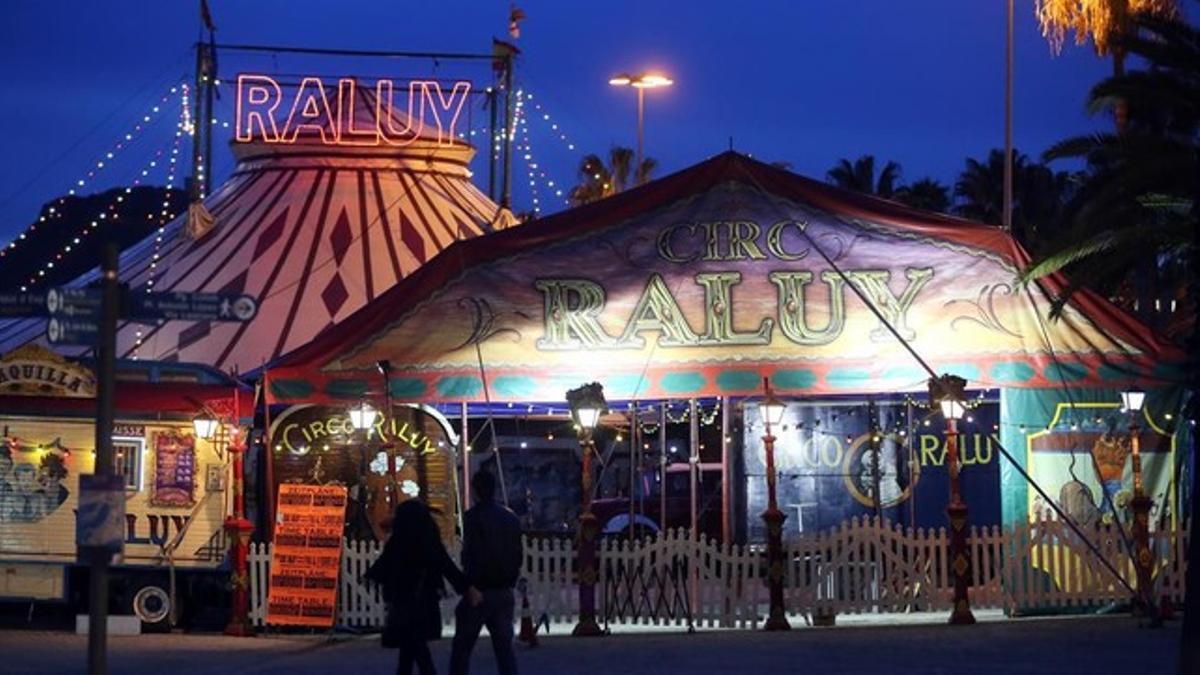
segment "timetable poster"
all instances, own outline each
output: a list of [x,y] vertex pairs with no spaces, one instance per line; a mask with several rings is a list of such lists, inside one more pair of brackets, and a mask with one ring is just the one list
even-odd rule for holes
[[160,433],[155,436],[153,492],[151,502],[153,506],[168,507],[192,507],[194,503],[196,461],[195,444],[195,437],[173,433]]
[[328,485],[281,484],[279,488],[274,547],[270,566],[267,623],[275,625],[293,625],[331,628],[335,619],[342,539],[347,501],[347,491],[344,486]]

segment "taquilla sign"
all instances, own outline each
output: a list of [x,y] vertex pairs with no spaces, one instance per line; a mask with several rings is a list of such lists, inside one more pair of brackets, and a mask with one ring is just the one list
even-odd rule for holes
[[35,344],[30,344],[0,356],[0,393],[35,396],[95,397],[95,381],[91,370],[76,363],[70,362],[57,354]]

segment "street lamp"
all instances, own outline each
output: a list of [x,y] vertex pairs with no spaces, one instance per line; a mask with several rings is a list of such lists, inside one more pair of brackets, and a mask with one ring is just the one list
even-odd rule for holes
[[196,437],[208,441],[212,441],[215,437],[220,424],[218,420],[209,413],[205,412],[193,419],[193,428]]
[[768,379],[763,377],[764,398],[758,405],[760,416],[764,424],[763,440],[765,452],[768,506],[761,516],[767,528],[767,561],[768,567],[769,613],[763,629],[768,631],[789,630],[783,598],[784,559],[782,541],[782,529],[786,516],[777,506],[776,474],[774,460],[774,444],[776,440],[771,427],[780,427],[787,406],[772,393]]
[[1129,415],[1128,425],[1131,454],[1131,466],[1133,477],[1133,497],[1130,503],[1133,514],[1133,534],[1135,550],[1135,567],[1137,579],[1137,588],[1135,610],[1148,618],[1152,626],[1161,626],[1161,620],[1153,601],[1152,585],[1153,555],[1149,543],[1149,515],[1154,502],[1145,494],[1140,453],[1140,419],[1146,394],[1137,388],[1121,392],[1122,402]]
[[579,621],[571,633],[576,636],[597,636],[603,633],[596,620],[595,603],[595,584],[598,577],[596,547],[599,530],[599,523],[591,509],[592,483],[591,456],[594,451],[593,434],[601,416],[608,410],[601,383],[594,382],[566,392],[566,396],[582,447],[582,511],[579,522],[579,544],[577,558],[577,567],[579,571]]
[[951,575],[953,580],[954,604],[949,623],[953,625],[968,625],[976,623],[970,608],[968,590],[970,583],[970,552],[968,544],[968,509],[961,496],[957,422],[965,415],[965,392],[966,380],[954,375],[946,374],[928,381],[928,387],[931,404],[937,404],[941,410],[946,423],[946,461],[948,465],[950,484],[950,497],[946,512],[951,526],[950,541]]
[[355,430],[364,431],[371,429],[374,425],[378,412],[374,408],[364,401],[356,407],[349,410],[349,414],[351,423]]
[[655,73],[644,73],[640,75],[619,74],[610,78],[609,84],[613,86],[630,86],[637,90],[637,142],[636,163],[634,168],[635,178],[640,186],[645,176],[640,172],[643,165],[644,145],[644,90],[670,86],[674,84],[673,80],[661,74]]

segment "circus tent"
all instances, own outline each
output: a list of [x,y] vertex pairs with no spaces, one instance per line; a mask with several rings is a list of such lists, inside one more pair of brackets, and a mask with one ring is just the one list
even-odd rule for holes
[[[475,149],[461,140],[441,141],[426,130],[404,147],[323,145],[318,130],[310,127],[292,144],[232,143],[237,163],[230,177],[204,200],[204,207],[215,219],[209,229],[195,226],[204,219],[178,217],[157,233],[124,251],[120,260],[121,277],[132,292],[169,291],[247,294],[259,300],[258,317],[246,324],[174,321],[156,325],[121,322],[118,335],[118,357],[201,363],[223,369],[249,370],[299,347],[371,302],[453,243],[512,225],[512,214],[493,203],[472,184],[469,166]],[[27,319],[0,323],[0,353],[44,338],[45,320]],[[362,98],[354,107],[357,128],[375,128],[374,91],[362,86],[353,94]],[[95,269],[68,285],[85,286],[99,275]],[[406,120],[395,119],[391,126],[408,129]],[[397,118],[405,113],[387,108]]]
[[915,210],[890,202],[845,192],[730,152],[638,189],[507,232],[457,244],[448,255],[403,282],[351,320],[271,366],[273,397],[277,400],[351,398],[373,383],[373,363],[387,358],[393,365],[392,393],[418,400],[558,400],[569,384],[598,378],[615,397],[630,398],[753,394],[767,375],[779,390],[801,396],[921,391],[928,376],[907,350],[911,348],[937,371],[959,374],[975,388],[1017,388],[1149,385],[1169,379],[1183,353],[1090,291],[1077,293],[1058,320],[1049,319],[1052,300],[1067,282],[1057,276],[1021,288],[1014,279],[1029,256],[1011,236],[994,227]]

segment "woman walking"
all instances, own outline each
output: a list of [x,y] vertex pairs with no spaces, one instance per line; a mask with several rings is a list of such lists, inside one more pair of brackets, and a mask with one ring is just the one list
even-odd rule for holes
[[436,675],[435,670],[427,642],[441,638],[442,625],[439,604],[443,591],[443,578],[449,581],[457,592],[466,596],[469,602],[477,602],[478,591],[469,587],[463,574],[448,555],[440,538],[436,524],[427,506],[419,500],[412,499],[399,504],[395,509],[391,533],[380,556],[366,572],[365,578],[381,583],[388,611],[381,641],[385,648],[399,648],[397,675],[410,675],[415,664],[420,675]]

